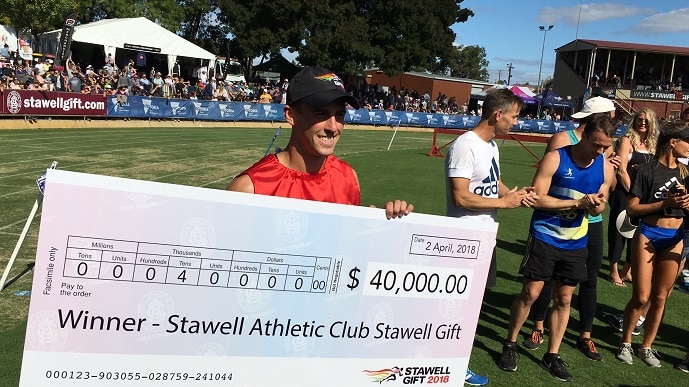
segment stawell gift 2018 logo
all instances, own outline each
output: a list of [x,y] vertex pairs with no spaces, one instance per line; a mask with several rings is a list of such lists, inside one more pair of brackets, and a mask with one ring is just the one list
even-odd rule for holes
[[[407,385],[431,383],[440,383],[445,384],[450,383],[451,379],[450,367],[446,366],[442,366],[396,367],[376,370],[363,370],[362,372],[368,377],[370,381],[381,384],[389,382],[400,383]],[[457,385],[461,382],[454,381],[453,385]]]

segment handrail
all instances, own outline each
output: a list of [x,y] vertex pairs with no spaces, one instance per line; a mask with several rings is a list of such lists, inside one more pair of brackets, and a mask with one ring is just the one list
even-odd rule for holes
[[635,110],[630,102],[629,95],[624,95],[621,89],[615,89],[615,98],[613,101],[616,105],[623,109],[626,113],[630,115],[630,116],[634,114]]

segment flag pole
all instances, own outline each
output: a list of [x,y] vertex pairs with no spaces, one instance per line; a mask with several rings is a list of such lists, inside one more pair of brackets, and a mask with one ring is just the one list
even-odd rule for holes
[[267,156],[274,143],[276,139],[279,135],[281,130],[281,126],[279,126],[268,146],[263,156],[263,157]]

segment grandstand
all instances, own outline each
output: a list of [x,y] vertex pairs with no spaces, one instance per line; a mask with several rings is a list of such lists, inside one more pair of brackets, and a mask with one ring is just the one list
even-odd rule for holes
[[619,109],[629,114],[635,110],[644,107],[652,108],[660,117],[678,117],[688,96],[684,95],[683,88],[686,84],[689,73],[689,48],[584,39],[577,39],[556,49],[556,61],[553,79],[553,90],[560,95],[585,96],[606,96],[613,99]]

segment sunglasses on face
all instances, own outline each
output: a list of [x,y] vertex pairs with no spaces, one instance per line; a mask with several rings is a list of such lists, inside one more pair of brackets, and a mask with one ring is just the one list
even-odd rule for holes
[[648,120],[647,119],[637,118],[636,121],[637,123],[642,124],[640,123],[648,124]]

